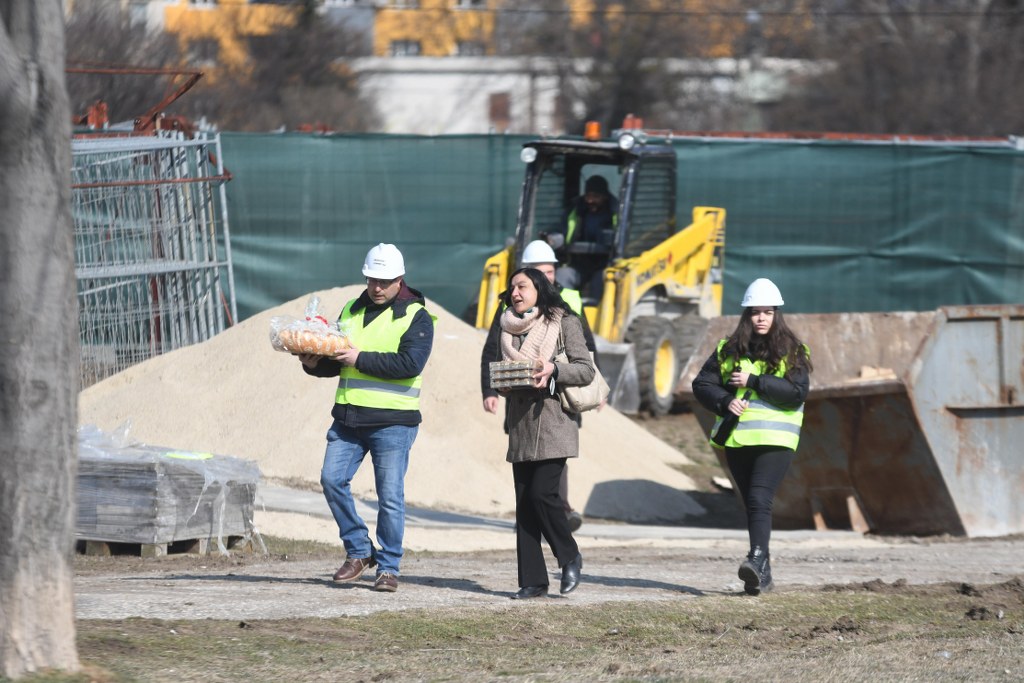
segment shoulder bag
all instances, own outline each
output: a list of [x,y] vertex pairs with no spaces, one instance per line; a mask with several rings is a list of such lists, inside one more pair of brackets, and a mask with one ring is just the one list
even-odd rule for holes
[[[566,412],[575,413],[580,413],[594,409],[598,407],[607,400],[610,389],[593,359],[593,353],[591,357],[595,370],[594,376],[589,384],[580,386],[562,385],[557,390],[562,407]],[[559,339],[559,349],[554,359],[554,362],[569,363],[560,334]]]

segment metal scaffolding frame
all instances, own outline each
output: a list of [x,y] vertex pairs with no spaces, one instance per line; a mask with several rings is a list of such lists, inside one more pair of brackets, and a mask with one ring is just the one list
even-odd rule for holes
[[72,140],[72,206],[80,327],[82,387],[86,387],[149,358],[212,338],[237,320],[225,187],[228,177],[223,167],[219,135],[200,133],[188,139],[180,132],[158,131],[156,135],[136,136],[79,135]]

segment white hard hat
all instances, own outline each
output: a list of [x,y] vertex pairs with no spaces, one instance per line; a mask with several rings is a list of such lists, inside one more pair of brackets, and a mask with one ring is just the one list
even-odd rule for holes
[[391,244],[381,243],[369,250],[366,256],[362,272],[364,276],[379,279],[393,279],[405,274],[404,258],[398,248]]
[[784,303],[781,293],[777,286],[770,280],[766,278],[758,278],[751,283],[746,290],[741,303],[742,307],[782,306]]
[[523,251],[521,262],[525,266],[529,265],[548,264],[556,264],[558,261],[552,248],[545,240],[535,240],[527,244]]

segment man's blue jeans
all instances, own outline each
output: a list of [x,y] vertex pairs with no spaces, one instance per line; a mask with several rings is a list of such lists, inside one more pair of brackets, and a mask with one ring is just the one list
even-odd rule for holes
[[[321,482],[326,500],[339,527],[340,536],[349,558],[375,558],[378,563],[377,571],[399,575],[399,564],[403,554],[404,520],[405,511],[404,494],[404,478],[408,467],[410,450],[418,432],[418,426],[395,425],[391,426],[351,428],[334,421],[327,435],[327,444],[321,476]],[[368,451],[371,455],[378,501],[376,536],[379,549],[375,549],[369,537],[367,525],[357,514],[350,484]]]

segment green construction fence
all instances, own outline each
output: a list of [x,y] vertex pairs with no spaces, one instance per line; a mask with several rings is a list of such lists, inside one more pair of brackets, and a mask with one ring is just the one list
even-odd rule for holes
[[[724,313],[736,313],[745,286],[756,277],[770,277],[782,288],[788,312],[813,313],[930,310],[943,305],[1021,303],[1024,299],[1024,151],[1013,144],[988,144],[690,138],[677,140],[680,220],[686,222],[692,205],[722,206],[727,210]],[[318,289],[363,282],[360,270],[367,248],[379,242],[394,242],[405,254],[408,282],[455,315],[463,315],[474,300],[484,262],[513,236],[524,169],[518,154],[526,136],[435,136],[329,135],[223,133],[223,162],[234,178],[226,186],[236,294],[240,319]]]

